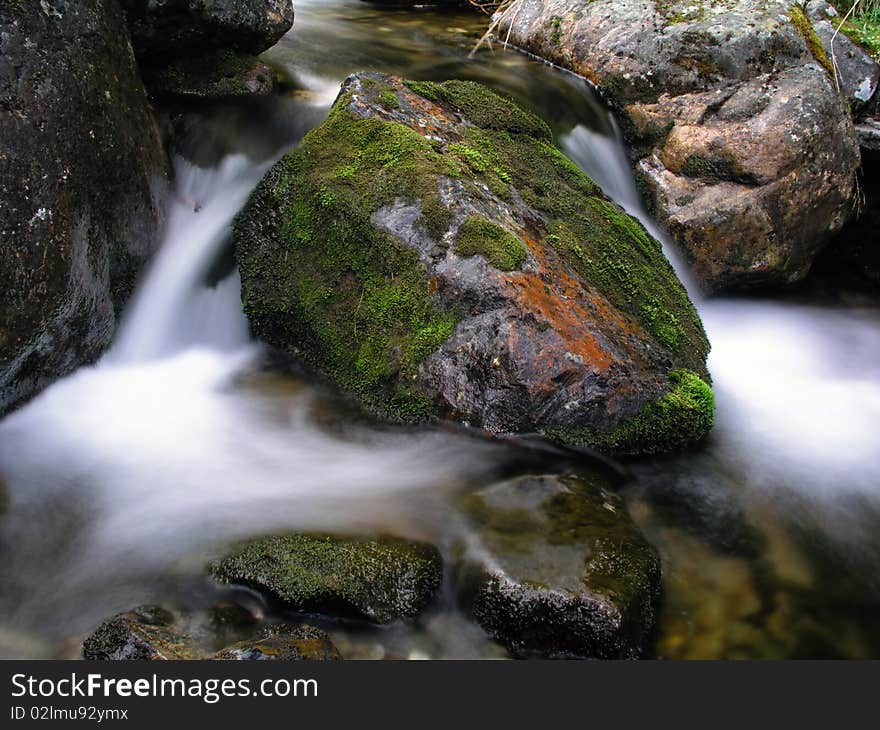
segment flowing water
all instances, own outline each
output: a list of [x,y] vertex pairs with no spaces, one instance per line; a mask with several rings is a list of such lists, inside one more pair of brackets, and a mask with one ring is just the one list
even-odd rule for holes
[[[662,241],[664,235],[643,212],[613,120],[581,80],[515,53],[495,48],[467,57],[485,22],[473,14],[378,10],[358,0],[299,0],[296,28],[265,56],[286,74],[296,89],[278,99],[239,105],[219,105],[174,116],[181,156],[176,159],[176,188],[162,247],[129,307],[115,343],[103,360],[64,379],[0,423],[0,475],[9,492],[0,522],[0,653],[10,656],[58,656],[74,651],[83,634],[110,614],[150,600],[176,606],[199,605],[215,598],[199,576],[207,554],[236,538],[278,529],[391,530],[449,544],[448,494],[464,485],[485,482],[505,457],[498,447],[442,430],[401,431],[372,425],[321,385],[267,368],[266,354],[249,338],[228,243],[230,221],[268,165],[325,115],[345,75],[371,68],[421,79],[469,78],[490,84],[548,118],[565,152]],[[657,646],[662,657],[880,656],[880,310],[816,303],[730,299],[697,302],[713,347],[710,363],[718,403],[717,426],[702,451],[633,465],[637,478],[624,492],[631,512],[663,556],[666,599]],[[361,656],[500,656],[504,653],[453,607],[444,604],[419,627],[372,631],[334,628],[334,639],[346,654]],[[669,254],[686,282],[689,276],[669,248]]]

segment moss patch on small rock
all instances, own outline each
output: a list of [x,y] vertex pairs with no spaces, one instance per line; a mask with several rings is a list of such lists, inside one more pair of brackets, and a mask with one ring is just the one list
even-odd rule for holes
[[442,562],[438,551],[430,545],[387,537],[373,539],[297,534],[261,538],[243,545],[211,566],[211,573],[221,581],[255,587],[291,609],[337,616],[362,618],[378,623],[414,618],[430,604],[439,588],[442,576]]

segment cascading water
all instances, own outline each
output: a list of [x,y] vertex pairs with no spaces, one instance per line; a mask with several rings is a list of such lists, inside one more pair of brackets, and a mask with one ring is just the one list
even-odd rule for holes
[[[391,496],[432,487],[433,500],[447,488],[461,484],[462,476],[488,472],[494,458],[487,447],[442,433],[399,434],[348,426],[331,433],[316,421],[317,396],[312,390],[282,380],[280,393],[256,373],[260,352],[249,339],[235,271],[210,288],[204,280],[229,236],[229,224],[268,165],[235,154],[208,170],[177,161],[177,186],[162,247],[137,293],[114,346],[101,361],[59,382],[0,423],[0,472],[12,489],[6,541],[13,550],[4,570],[3,622],[24,628],[51,618],[56,632],[83,630],[106,614],[143,601],[142,582],[190,555],[200,556],[213,544],[276,529],[346,529],[386,527],[395,523],[395,510],[412,510],[415,500],[402,505]],[[412,516],[397,531],[424,530]],[[70,616],[64,605],[77,606]]]
[[761,488],[785,488],[829,498],[852,492],[880,498],[880,403],[880,314],[876,311],[839,310],[770,301],[703,300],[669,240],[644,210],[621,140],[615,135],[601,135],[580,125],[561,140],[568,155],[629,213],[640,219],[649,231],[664,244],[664,249],[698,308],[712,346],[709,365],[717,401],[717,424],[711,440],[713,450],[736,468],[749,471],[745,482]]

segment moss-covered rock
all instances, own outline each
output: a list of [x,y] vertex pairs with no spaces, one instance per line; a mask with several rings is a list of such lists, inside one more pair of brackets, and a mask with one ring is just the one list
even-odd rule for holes
[[632,522],[620,497],[606,490],[599,478],[582,476],[530,476],[498,484],[463,497],[462,510],[473,531],[468,545],[464,546],[457,576],[463,603],[486,630],[516,653],[561,656],[567,655],[606,658],[635,658],[650,654],[661,593],[661,573],[659,557]]
[[[485,87],[471,82],[409,82],[377,74],[362,74],[348,79],[328,118],[269,172],[233,225],[242,280],[244,308],[258,337],[300,356],[383,416],[409,421],[448,416],[495,432],[546,431],[575,442],[634,453],[667,450],[698,440],[711,427],[711,415],[669,395],[681,387],[674,372],[685,369],[705,381],[708,342],[697,314],[661,249],[639,223],[606,198],[599,188],[554,146],[550,130],[542,120]],[[646,423],[661,412],[687,423],[679,433]],[[643,423],[626,438],[611,435],[636,417]]]
[[306,612],[317,612],[335,616],[364,619],[377,623],[414,618],[430,604],[439,589],[442,577],[442,561],[437,550],[429,545],[388,537],[372,539],[364,538],[294,534],[264,538],[245,544],[211,566],[211,572],[218,580],[256,588],[288,608]]
[[156,245],[162,221],[162,196],[168,163],[139,76],[121,12],[115,0],[55,0],[43,3],[0,1],[0,285],[0,415],[57,378],[98,357],[111,340],[119,312],[142,265]]

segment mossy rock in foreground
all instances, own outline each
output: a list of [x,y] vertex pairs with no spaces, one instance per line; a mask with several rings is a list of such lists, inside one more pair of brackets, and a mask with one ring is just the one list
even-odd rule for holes
[[256,588],[288,608],[306,612],[315,612],[337,617],[363,619],[376,623],[387,623],[400,619],[412,619],[424,610],[435,597],[442,581],[442,559],[434,546],[388,537],[374,539],[293,534],[259,539],[243,545],[211,566],[211,573],[221,581]]
[[654,627],[661,597],[661,569],[659,557],[629,517],[621,498],[605,489],[601,481],[593,476],[527,476],[494,485],[463,497],[462,510],[472,529],[469,545],[464,546],[457,571],[459,591],[466,607],[486,630],[516,654],[610,658],[636,658],[651,654]]
[[697,313],[658,243],[554,146],[551,132],[542,120],[485,87],[471,82],[410,82],[374,73],[349,77],[327,119],[271,169],[236,220],[234,227],[245,311],[258,337],[303,359],[382,416],[408,422],[447,417],[496,432],[544,432],[564,441],[626,454],[669,451],[699,440],[712,425],[713,406],[705,363],[709,346]]

